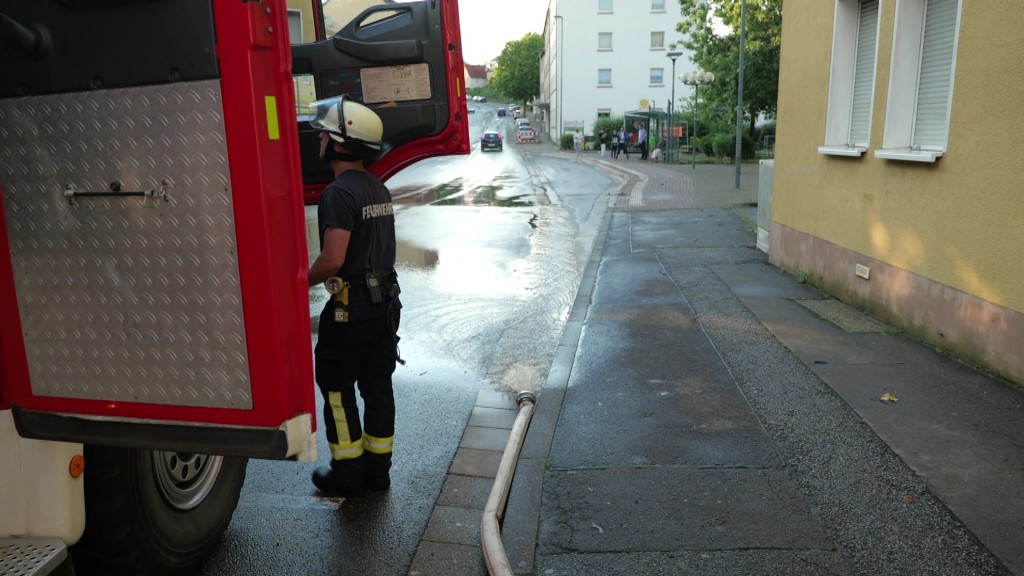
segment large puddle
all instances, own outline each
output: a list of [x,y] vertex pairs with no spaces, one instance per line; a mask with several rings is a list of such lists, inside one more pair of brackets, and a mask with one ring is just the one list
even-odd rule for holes
[[550,203],[547,191],[523,183],[522,176],[511,172],[504,172],[486,181],[465,177],[460,177],[442,184],[420,188],[408,186],[391,190],[395,204],[404,205],[466,206],[515,207],[546,205]]
[[[452,370],[486,386],[513,391],[538,389],[545,377],[580,280],[577,265],[577,227],[574,209],[559,202],[553,203],[546,187],[537,185],[531,168],[507,154],[474,154],[471,162],[448,158],[435,159],[394,180],[391,188],[395,209],[398,246],[396,264],[402,291],[401,350],[411,369],[419,373],[447,373]],[[311,316],[316,330],[317,316],[329,296],[321,286],[310,289]],[[316,207],[306,207],[310,257],[317,253]],[[589,181],[573,177],[571,181],[589,190]]]

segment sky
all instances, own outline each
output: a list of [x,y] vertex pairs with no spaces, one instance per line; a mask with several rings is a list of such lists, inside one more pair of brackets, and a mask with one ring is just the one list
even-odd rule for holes
[[548,4],[548,0],[459,0],[460,24],[462,34],[463,56],[466,64],[482,64],[499,56],[507,42],[520,39],[529,32],[542,34]]

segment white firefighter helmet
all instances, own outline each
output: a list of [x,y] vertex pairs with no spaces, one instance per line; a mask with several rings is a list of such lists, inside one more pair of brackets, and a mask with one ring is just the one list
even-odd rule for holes
[[314,117],[309,122],[312,127],[325,131],[329,134],[330,138],[339,143],[360,145],[375,151],[382,151],[383,124],[380,118],[374,111],[362,104],[349,99],[344,95],[316,101],[310,104]]

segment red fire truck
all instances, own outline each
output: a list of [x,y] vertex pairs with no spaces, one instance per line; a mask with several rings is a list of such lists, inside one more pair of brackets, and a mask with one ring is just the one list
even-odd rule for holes
[[332,176],[317,157],[318,136],[305,122],[308,102],[344,93],[378,110],[393,150],[372,168],[383,179],[411,163],[435,155],[469,153],[457,0],[426,0],[369,6],[367,0],[37,0],[0,3],[0,338],[0,573],[41,574],[87,567],[91,574],[187,574],[210,551],[231,520],[249,459],[315,459],[315,410],[304,210]]

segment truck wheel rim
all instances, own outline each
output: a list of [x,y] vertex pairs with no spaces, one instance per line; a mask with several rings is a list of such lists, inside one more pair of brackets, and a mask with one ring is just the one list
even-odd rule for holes
[[214,486],[224,457],[199,454],[159,451],[153,451],[154,472],[161,495],[168,504],[178,510],[190,510],[201,504]]

